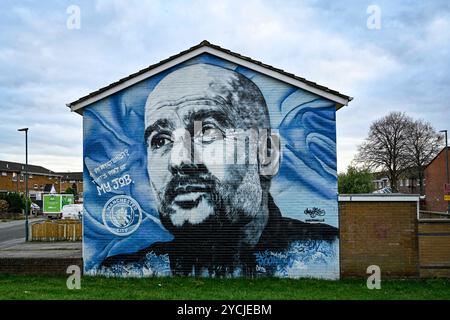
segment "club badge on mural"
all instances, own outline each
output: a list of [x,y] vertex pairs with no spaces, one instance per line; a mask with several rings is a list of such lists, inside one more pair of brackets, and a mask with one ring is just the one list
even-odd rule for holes
[[137,230],[142,220],[142,211],[137,201],[128,196],[120,195],[111,198],[104,206],[102,214],[103,222],[106,228],[113,234],[121,236],[126,236],[131,234]]

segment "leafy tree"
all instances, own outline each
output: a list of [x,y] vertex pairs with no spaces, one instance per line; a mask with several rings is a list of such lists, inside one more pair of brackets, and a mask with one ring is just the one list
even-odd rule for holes
[[74,196],[76,195],[76,191],[70,187],[67,187],[65,191],[66,194],[73,194]]
[[366,193],[370,193],[374,190],[373,181],[373,176],[371,172],[367,169],[359,169],[355,167],[349,166],[346,173],[339,174],[338,179],[338,189],[340,194],[351,194]]
[[78,200],[78,195],[76,190],[70,187],[67,187],[65,191],[66,194],[72,194],[74,195],[74,199],[77,200]]

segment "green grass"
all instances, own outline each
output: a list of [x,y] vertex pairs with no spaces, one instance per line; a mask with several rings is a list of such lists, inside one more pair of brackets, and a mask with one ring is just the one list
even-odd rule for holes
[[176,277],[172,278],[128,278],[82,277],[80,290],[69,290],[66,286],[66,278],[58,276],[16,276],[0,275],[0,300],[11,299],[218,299],[222,300],[233,299],[378,299],[450,299],[450,280],[392,280],[382,281],[380,290],[371,290],[367,289],[365,280],[350,280],[332,281],[303,279],[297,280],[268,278],[254,279],[216,279]]

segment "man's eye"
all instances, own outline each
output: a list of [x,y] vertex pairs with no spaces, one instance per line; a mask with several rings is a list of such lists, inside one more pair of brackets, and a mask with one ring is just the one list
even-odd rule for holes
[[214,126],[210,125],[206,126],[203,126],[202,130],[203,142],[211,142],[215,140],[220,138],[222,136],[220,130]]
[[203,135],[207,134],[211,134],[215,128],[214,126],[210,125],[205,125],[203,126],[202,127],[202,133]]
[[151,139],[151,148],[154,149],[158,149],[171,142],[172,141],[168,138],[163,136],[156,136]]

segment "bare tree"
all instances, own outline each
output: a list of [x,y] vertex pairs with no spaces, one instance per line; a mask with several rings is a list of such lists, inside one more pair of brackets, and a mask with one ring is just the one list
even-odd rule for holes
[[443,137],[433,128],[431,124],[422,120],[418,120],[410,123],[407,129],[407,144],[405,157],[408,161],[409,166],[415,169],[419,180],[420,194],[424,194],[423,180],[424,178],[424,171],[426,166],[438,153],[442,147]]
[[362,164],[366,167],[372,170],[381,170],[386,172],[388,178],[393,192],[398,192],[397,185],[400,175],[403,170],[408,167],[408,160],[405,156],[408,146],[408,139],[407,135],[412,119],[403,113],[397,112],[391,112],[390,114],[376,121],[371,125],[368,136],[359,149],[355,161]]

